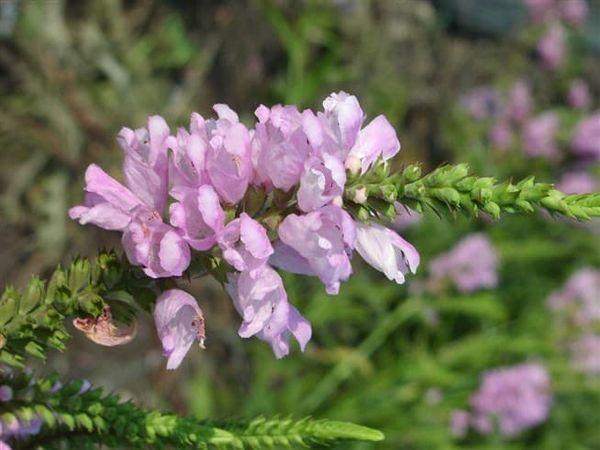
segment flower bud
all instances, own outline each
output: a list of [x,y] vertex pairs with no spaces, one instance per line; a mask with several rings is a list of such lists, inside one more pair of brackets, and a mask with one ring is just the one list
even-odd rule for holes
[[354,202],[358,204],[365,204],[368,198],[367,191],[366,187],[361,187],[363,188],[356,189],[354,193],[353,199],[353,203]]
[[349,156],[346,160],[345,162],[345,166],[349,171],[352,175],[357,175],[360,173],[361,169],[361,163],[360,159],[354,156]]

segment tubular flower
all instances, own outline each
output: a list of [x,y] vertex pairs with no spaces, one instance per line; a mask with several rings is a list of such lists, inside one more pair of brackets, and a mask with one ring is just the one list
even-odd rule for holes
[[164,351],[164,355],[168,358],[167,369],[171,370],[178,368],[183,359],[190,349],[194,342],[198,342],[200,347],[204,349],[205,331],[204,316],[195,299],[183,290],[173,289],[164,292],[158,297],[154,311],[154,317],[157,330]]

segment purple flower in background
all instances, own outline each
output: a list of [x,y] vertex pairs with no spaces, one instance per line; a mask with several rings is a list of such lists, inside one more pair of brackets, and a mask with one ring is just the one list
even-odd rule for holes
[[437,284],[446,279],[450,280],[460,292],[467,293],[484,288],[490,288],[496,286],[498,281],[497,271],[498,259],[495,251],[489,239],[483,234],[472,234],[459,241],[450,251],[435,258],[430,264],[429,268],[433,284]]
[[563,311],[570,315],[572,319],[577,325],[582,326],[588,325],[596,321],[600,320],[600,297],[598,294],[600,291],[600,271],[592,268],[583,268],[572,274],[563,287],[550,295],[547,301],[547,305],[552,309],[558,311]]
[[472,425],[480,434],[488,434],[493,433],[497,425],[499,432],[505,437],[513,437],[525,430],[543,423],[548,417],[552,403],[552,399],[549,374],[541,364],[529,363],[510,367],[495,369],[484,373],[482,383],[478,391],[472,396],[470,401],[472,412]]
[[499,121],[492,127],[489,133],[489,139],[493,147],[499,150],[505,150],[509,148],[512,142],[513,138],[513,134],[512,130],[510,126],[507,122],[503,121]]
[[450,427],[452,434],[456,437],[460,438],[466,436],[469,426],[471,418],[469,413],[464,410],[455,410],[451,413],[450,422]]
[[548,30],[538,43],[537,48],[538,54],[545,68],[550,70],[554,70],[561,66],[564,62],[566,54],[565,32],[563,28],[559,23],[554,23]]
[[179,366],[194,342],[198,341],[201,348],[204,348],[205,332],[205,327],[203,314],[195,299],[183,290],[173,289],[164,292],[158,297],[154,311],[155,324],[164,351],[164,355],[168,358],[167,369],[172,370]]
[[561,16],[566,22],[575,27],[580,26],[586,21],[588,15],[589,9],[588,5],[586,0],[563,0],[559,1],[560,11]]
[[532,99],[529,84],[523,80],[519,80],[513,85],[508,94],[507,112],[511,120],[517,123],[522,123],[530,114],[532,107]]
[[223,256],[226,261],[239,271],[250,271],[258,268],[266,263],[273,250],[265,228],[245,213],[242,213],[239,218],[232,221],[226,226],[219,238],[219,245],[223,252]]
[[402,231],[416,224],[421,221],[422,217],[419,213],[399,203],[395,203],[395,209],[397,214],[392,224],[392,228],[398,231]]
[[598,189],[598,183],[595,178],[586,172],[570,172],[564,174],[555,187],[562,192],[569,194],[579,194],[592,193]]
[[590,333],[586,333],[575,341],[571,343],[570,347],[571,357],[571,365],[577,370],[592,375],[600,375],[600,335]]
[[558,130],[559,123],[558,116],[551,112],[547,112],[529,120],[525,124],[522,137],[524,149],[526,154],[533,157],[538,157],[542,156],[551,158],[558,156],[558,149],[556,141],[556,134]]
[[554,4],[555,0],[524,0],[524,3],[528,10],[531,18],[533,22],[538,23],[544,22],[553,16],[555,11],[555,6]]
[[223,201],[230,204],[235,204],[243,198],[253,173],[251,154],[251,136],[248,130],[239,120],[238,115],[226,105],[218,104],[213,107],[218,116],[218,120],[209,120],[204,122],[204,132],[208,137],[208,147],[206,155],[206,171],[212,185]]
[[329,205],[320,209],[301,216],[294,214],[288,215],[281,223],[278,230],[280,240],[286,246],[278,245],[271,261],[272,264],[291,272],[304,274],[308,272],[317,275],[325,285],[328,294],[335,294],[339,292],[340,282],[346,280],[352,272],[350,258],[356,237],[356,230],[354,222],[348,213],[336,205]]
[[495,89],[485,86],[472,89],[464,95],[461,100],[461,103],[465,109],[474,119],[481,120],[491,117],[497,116],[500,112],[501,101],[499,92]]
[[600,161],[600,110],[577,124],[571,143],[571,148],[574,153],[579,156],[589,158],[596,161]]
[[211,249],[216,242],[218,236],[224,228],[225,214],[219,202],[218,195],[210,185],[203,185],[198,188],[176,187],[171,190],[171,195],[178,201],[171,204],[169,209],[171,225],[180,230],[183,239],[194,249],[204,251]]
[[298,183],[311,149],[302,125],[302,114],[293,106],[285,106],[277,105],[269,108],[261,104],[254,113],[259,118],[253,138],[253,161],[257,179],[255,183],[273,187],[287,191]]
[[1,386],[0,387],[0,402],[8,402],[12,400],[13,396],[13,392],[11,387],[7,385],[3,385]]
[[416,249],[409,243],[393,231],[377,223],[367,224],[356,222],[356,238],[355,249],[368,264],[385,274],[387,278],[401,284],[405,282],[405,274],[409,272],[415,273],[420,262],[420,258]]
[[571,83],[567,99],[569,105],[574,108],[579,109],[584,109],[588,107],[591,101],[589,87],[585,81],[580,79],[576,79]]
[[227,289],[234,302],[235,307],[242,317],[243,321],[238,333],[243,338],[254,336],[271,344],[274,353],[277,358],[282,358],[289,353],[289,340],[290,334],[296,338],[303,352],[311,336],[311,327],[309,322],[301,316],[295,308],[288,303],[287,295],[280,277],[277,272],[266,264],[256,270],[242,272],[238,274],[230,274]]
[[346,179],[346,172],[342,162],[335,157],[328,154],[324,153],[321,158],[311,157],[305,164],[305,168],[300,181],[300,186],[297,193],[298,205],[301,210],[305,212],[309,212],[317,209],[327,204],[337,197],[342,196]]

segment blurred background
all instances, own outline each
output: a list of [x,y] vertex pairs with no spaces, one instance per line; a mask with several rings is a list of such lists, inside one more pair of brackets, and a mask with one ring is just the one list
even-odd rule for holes
[[[201,0],[0,0],[0,286],[22,286],[32,273],[45,274],[76,255],[93,255],[101,248],[119,248],[118,235],[69,221],[65,211],[82,200],[83,172],[94,161],[118,177],[122,156],[114,138],[122,126],[141,127],[149,114],[162,114],[172,126],[187,126],[191,110],[209,116],[212,103],[228,103],[249,124],[258,104],[288,103],[317,108],[329,92],[343,90],[357,95],[369,117],[383,112],[396,127],[403,149],[394,163],[397,167],[420,160],[426,170],[445,162],[469,162],[478,175],[517,179],[531,174],[572,194],[600,189],[600,2],[592,0]],[[266,343],[237,337],[238,317],[218,283],[200,279],[184,287],[197,296],[207,319],[207,350],[193,350],[178,371],[167,373],[150,317],[143,317],[137,340],[123,348],[100,348],[77,334],[67,354],[54,354],[40,370],[89,379],[147,405],[208,418],[295,414],[353,421],[384,430],[388,439],[382,444],[341,445],[345,449],[600,449],[600,222],[576,223],[541,214],[492,220],[440,220],[433,211],[422,216],[402,208],[394,227],[421,251],[421,270],[403,286],[394,285],[355,258],[355,274],[336,297],[328,297],[320,283],[301,277],[284,277],[291,300],[312,323],[314,336],[304,355],[296,348],[287,359],[276,361]],[[550,399],[541,418],[513,433],[475,423],[477,393],[490,370],[524,364],[541,368],[549,379],[538,388]]]

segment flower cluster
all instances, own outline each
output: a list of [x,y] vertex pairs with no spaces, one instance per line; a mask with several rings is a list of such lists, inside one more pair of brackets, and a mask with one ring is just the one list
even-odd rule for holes
[[600,321],[600,298],[598,294],[600,290],[600,271],[592,268],[583,268],[574,273],[567,281],[563,287],[550,295],[547,301],[548,307],[559,314],[574,331],[568,333],[567,339],[573,367],[578,370],[592,374],[600,374],[600,335],[596,334]]
[[[165,120],[157,116],[149,117],[147,128],[134,130],[123,128],[117,139],[124,152],[124,186],[94,164],[86,171],[85,204],[70,209],[70,217],[80,222],[122,232],[122,244],[130,263],[141,267],[150,278],[179,277],[187,270],[195,251],[209,253],[229,266],[226,287],[243,321],[238,333],[245,338],[255,336],[270,343],[276,356],[280,358],[289,352],[288,338],[294,335],[303,350],[311,336],[311,326],[289,302],[278,269],[320,278],[329,294],[338,294],[340,284],[352,274],[351,259],[354,250],[391,280],[402,283],[406,273],[415,271],[420,261],[416,249],[393,231],[374,221],[368,223],[357,221],[344,207],[342,199],[347,178],[363,174],[397,154],[400,144],[394,129],[382,114],[365,125],[365,115],[356,97],[340,91],[324,99],[322,112],[300,111],[294,106],[259,106],[254,113],[258,119],[253,129],[246,128],[235,112],[223,104],[214,105],[217,118],[205,118],[196,113],[192,113],[189,129],[180,129],[173,135]],[[155,319],[170,369],[177,367],[194,341],[204,342],[204,317],[194,299],[184,292],[175,290],[163,293],[156,304]]]
[[524,2],[529,11],[532,21],[544,25],[546,29],[545,33],[538,43],[537,48],[538,55],[544,67],[550,70],[555,70],[563,65],[567,55],[566,42],[566,33],[565,26],[570,26],[576,28],[581,27],[585,22],[588,16],[589,8],[586,0],[525,0]]
[[533,363],[528,363],[515,366],[491,370],[484,373],[479,390],[472,395],[470,400],[471,412],[459,410],[453,412],[451,419],[451,429],[456,436],[464,436],[470,427],[481,434],[490,434],[497,432],[507,438],[513,437],[525,430],[543,423],[549,415],[552,403],[549,375],[543,366]]
[[430,278],[429,282],[434,290],[449,280],[460,293],[469,293],[484,288],[491,288],[496,286],[498,281],[498,257],[489,239],[483,234],[478,233],[469,235],[461,240],[450,250],[432,260],[429,266]]

